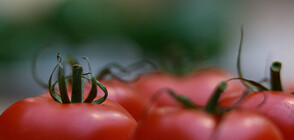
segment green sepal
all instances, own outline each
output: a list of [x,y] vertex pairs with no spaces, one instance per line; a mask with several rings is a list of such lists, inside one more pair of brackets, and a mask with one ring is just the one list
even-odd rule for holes
[[244,81],[250,85],[248,86],[252,89],[250,90],[255,90],[251,88],[253,87],[258,91],[268,91],[269,89],[265,87],[261,84],[252,80],[250,80],[243,78],[232,78],[226,81],[235,80],[240,80]]
[[97,94],[97,87],[96,78],[93,74],[91,68],[89,60],[87,57],[82,57],[87,60],[88,64],[88,67],[90,72],[91,80],[90,78],[92,85],[92,86],[87,98],[84,100],[84,102],[89,103],[90,103],[96,98]]
[[60,93],[61,99],[63,104],[64,103],[70,103],[70,100],[67,92],[67,88],[65,78],[63,66],[59,63],[58,64],[58,82]]
[[104,96],[103,97],[92,102],[92,103],[96,104],[100,104],[104,102],[107,98],[108,96],[108,92],[106,87],[98,81],[96,80],[97,85],[101,88],[99,89],[102,89],[104,93]]
[[177,94],[173,91],[172,90],[168,90],[168,92],[173,98],[179,102],[184,106],[187,108],[195,109],[199,109],[198,108],[187,96],[182,96]]
[[57,68],[58,66],[58,64],[57,64],[54,69],[50,76],[49,80],[48,81],[48,86],[49,92],[51,96],[53,99],[54,100],[60,103],[62,103],[62,101],[60,95],[55,91],[54,87],[51,86],[52,82],[51,84],[53,74]]
[[222,93],[223,93],[227,86],[226,82],[221,82],[218,86],[214,92],[214,93],[208,102],[205,108],[205,111],[209,113],[214,113],[217,108],[219,104],[218,105],[218,101]]

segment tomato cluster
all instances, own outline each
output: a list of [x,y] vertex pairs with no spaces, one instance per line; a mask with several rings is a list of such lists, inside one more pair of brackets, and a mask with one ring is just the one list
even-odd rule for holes
[[[53,72],[58,69],[58,77],[56,82],[52,82],[53,73],[51,74],[48,84],[49,93],[36,97],[28,98],[15,103],[3,112],[0,117],[0,139],[46,139],[50,140],[54,139],[89,140],[95,139],[112,140],[160,140],[164,139],[175,140],[264,140],[291,140],[294,136],[294,95],[285,92],[282,87],[280,77],[281,64],[275,61],[271,68],[271,90],[256,82],[246,79],[241,76],[237,78],[225,70],[214,68],[208,68],[199,70],[184,76],[178,76],[162,72],[147,73],[139,76],[135,80],[126,82],[117,77],[112,77],[108,79],[98,79],[92,74],[90,64],[88,73],[83,73],[81,65],[77,64],[72,66],[73,70],[71,75],[65,76],[61,62],[61,58],[58,54],[58,62]],[[58,84],[58,91],[54,88]],[[70,78],[69,82],[65,81]]]

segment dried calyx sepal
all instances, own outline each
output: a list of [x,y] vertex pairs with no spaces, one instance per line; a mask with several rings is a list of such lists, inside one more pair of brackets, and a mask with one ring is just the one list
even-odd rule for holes
[[[141,71],[139,73],[138,70],[142,70],[142,68],[149,66],[151,71],[159,71],[157,67],[153,62],[147,60],[143,60],[132,64],[125,67],[119,64],[115,63],[111,63],[105,66],[99,73],[96,77],[96,79],[101,80],[105,80],[109,77],[111,78],[115,78],[122,81],[127,82],[134,81],[140,75],[146,73]],[[122,78],[126,76],[129,77],[133,77],[131,78],[126,78],[128,79]],[[114,73],[114,71],[117,71],[117,73]],[[135,75],[133,74],[136,73]]]
[[257,82],[252,80],[246,79],[243,76],[241,66],[241,56],[244,33],[244,30],[242,26],[241,29],[241,36],[238,53],[237,63],[236,67],[237,65],[238,78],[232,78],[226,81],[228,82],[232,80],[241,80],[246,89],[243,94],[238,101],[233,104],[232,107],[233,108],[235,107],[244,100],[244,98],[248,96],[248,94],[252,92],[253,91],[270,91],[268,90],[275,91],[283,91],[283,89],[281,81],[281,69],[282,65],[281,62],[277,61],[273,62],[270,68],[270,79],[269,77],[270,83],[270,88],[268,88],[260,83],[263,82],[268,81],[268,78],[263,78],[265,79],[260,82]]
[[[49,92],[53,99],[56,101],[60,103],[90,103],[99,104],[103,103],[106,99],[108,95],[108,92],[105,86],[104,86],[98,81],[96,79],[91,70],[90,64],[88,59],[87,57],[83,57],[83,59],[87,60],[88,65],[90,73],[82,73],[83,69],[81,65],[77,64],[72,65],[72,75],[66,76],[65,77],[64,70],[64,69],[61,63],[62,59],[60,55],[58,53],[57,55],[57,64],[54,69],[50,76],[48,83]],[[84,101],[83,99],[83,95],[85,83],[86,81],[90,81],[92,85],[91,89],[86,99]],[[69,78],[72,78],[72,88],[71,101],[68,95],[67,89],[66,82],[65,80]],[[102,89],[103,93],[104,91],[104,96],[96,100],[93,100],[96,98],[97,94],[97,86]],[[58,67],[58,80],[56,81],[52,84],[52,80],[53,74]],[[60,95],[55,89],[55,86],[58,83]],[[90,78],[86,77],[90,74]]]
[[[268,91],[269,89],[264,86],[258,82],[251,80],[245,79],[243,76],[241,66],[241,55],[243,42],[244,34],[244,29],[242,25],[241,30],[241,36],[238,53],[237,62],[237,66],[238,78],[233,78],[226,81],[235,80],[237,80],[235,79],[241,80],[244,86],[247,87],[248,90],[256,91]],[[282,85],[281,82],[281,69],[282,65],[281,62],[276,61],[274,62],[273,62],[270,68],[270,90],[274,91],[283,91]],[[247,91],[247,92],[248,93],[250,91]]]

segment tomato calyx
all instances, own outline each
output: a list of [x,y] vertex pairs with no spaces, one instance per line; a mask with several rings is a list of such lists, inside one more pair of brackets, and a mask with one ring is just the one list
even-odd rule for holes
[[[83,68],[80,64],[76,64],[72,65],[72,75],[68,76],[65,76],[64,71],[64,69],[61,63],[62,59],[60,55],[58,53],[57,55],[57,64],[54,69],[50,76],[48,83],[48,86],[49,92],[52,98],[56,101],[60,103],[66,104],[67,103],[88,103],[99,104],[103,103],[106,99],[108,95],[108,92],[105,86],[100,83],[100,82],[96,80],[95,76],[92,73],[89,60],[87,57],[83,57],[83,59],[87,60],[88,65],[90,73],[81,73],[83,72]],[[83,96],[84,88],[86,80],[87,80],[92,83],[92,86],[90,91],[86,99],[84,100],[83,101]],[[72,88],[71,101],[69,98],[67,90],[66,82],[65,80],[69,78],[72,78]],[[102,89],[103,93],[104,91],[104,96],[96,100],[93,100],[96,98],[97,94],[97,86]],[[53,75],[57,68],[58,68],[58,80],[56,81],[52,84],[52,79]],[[57,93],[55,89],[55,85],[58,83],[60,94]],[[90,78],[87,77],[88,74],[90,74]]]
[[247,88],[254,91],[270,91],[268,90],[275,91],[283,91],[283,89],[281,81],[281,66],[282,66],[281,62],[276,61],[274,62],[273,62],[270,68],[270,89],[267,88],[260,83],[255,81],[243,78],[240,74],[239,77],[241,78],[232,78],[226,81],[228,82],[232,80],[242,80],[245,86],[249,87]]
[[[225,82],[221,82],[217,87],[214,92],[213,95],[208,102],[206,106],[202,107],[192,102],[187,96],[183,96],[176,93],[173,90],[169,89],[162,89],[162,90],[157,93],[159,94],[155,94],[151,100],[152,101],[156,100],[160,94],[160,93],[164,93],[162,91],[167,91],[168,94],[174,99],[178,102],[182,104],[185,108],[192,109],[204,109],[205,112],[210,113],[215,115],[220,116],[224,113],[230,110],[230,108],[225,108],[221,106],[218,102],[219,99],[222,93],[223,93],[227,86],[227,83]],[[167,92],[164,92],[165,94]]]
[[[149,67],[151,71],[159,71],[157,67],[153,62],[146,60],[142,60],[125,67],[119,64],[115,63],[111,63],[105,66],[97,76],[96,74],[96,79],[99,80],[106,80],[111,78],[115,78],[121,81],[126,82],[131,82],[135,80],[140,75],[145,73],[147,72],[137,72],[138,70],[148,66]],[[122,78],[126,76],[127,77],[134,77],[132,78],[127,78],[129,79]],[[113,70],[117,71],[117,73],[114,73]],[[135,74],[135,76],[131,76]]]
[[226,82],[221,82],[214,92],[214,93],[210,99],[205,107],[205,111],[209,113],[211,113],[219,115],[225,112],[227,110],[225,109],[219,105],[218,101],[222,93],[223,93],[227,86]]
[[[226,81],[228,81],[237,79],[241,80],[244,86],[251,90],[254,90],[254,88],[258,91],[266,91],[270,90],[268,89],[261,84],[252,80],[250,80],[243,78],[243,76],[241,66],[241,55],[243,44],[244,33],[244,29],[242,25],[241,30],[241,37],[239,45],[237,60],[236,67],[237,65],[237,71],[239,78],[232,78]],[[274,91],[283,91],[282,85],[281,82],[281,78],[280,74],[282,65],[281,62],[276,61],[274,62],[273,62],[270,68],[270,82],[271,90]]]

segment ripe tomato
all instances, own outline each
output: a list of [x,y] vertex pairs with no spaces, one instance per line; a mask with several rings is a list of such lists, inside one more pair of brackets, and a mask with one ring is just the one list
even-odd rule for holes
[[[4,111],[0,118],[0,139],[6,140],[10,139],[47,140],[60,139],[65,140],[69,139],[74,140],[93,140],[99,138],[105,140],[126,140],[137,124],[135,119],[121,106],[118,104],[106,99],[108,94],[107,90],[101,83],[96,80],[91,71],[89,60],[88,63],[91,77],[90,79],[92,86],[90,92],[87,96],[83,95],[83,79],[87,79],[82,72],[82,66],[77,64],[72,66],[72,88],[71,99],[69,98],[65,81],[66,77],[64,74],[63,66],[61,64],[61,58],[58,54],[57,57],[58,63],[54,69],[49,79],[48,84],[49,93],[42,96],[24,99],[14,104]],[[58,78],[57,82],[51,83],[52,77],[54,72],[58,67]],[[103,90],[104,94],[102,98],[97,98],[97,85]],[[59,95],[55,90],[54,86],[58,83],[59,87]],[[83,97],[86,97],[84,101]]]
[[145,117],[138,125],[131,139],[134,140],[161,140],[165,139],[172,140],[181,140],[179,139],[188,140],[249,140],[281,140],[283,139],[277,127],[271,122],[262,116],[251,112],[244,111],[238,110],[232,111],[226,114],[222,118],[197,110],[187,109],[175,107],[162,107],[154,110]]
[[169,92],[175,100],[185,106],[185,108],[179,107],[163,107],[151,110],[139,123],[136,129],[132,135],[132,140],[150,140],[148,139],[157,140],[166,139],[175,140],[179,139],[192,140],[207,140],[211,139],[216,140],[259,140],[263,139],[272,140],[283,140],[282,136],[277,127],[273,123],[262,116],[251,112],[239,110],[233,110],[229,111],[220,106],[218,101],[221,95],[225,90],[227,86],[226,82],[221,82],[216,88],[204,109],[202,112],[200,108],[188,99],[169,90]]
[[[283,87],[282,87],[280,74],[282,63],[275,61],[272,65],[270,69],[270,85],[271,91],[266,88],[258,89],[261,91],[249,93],[249,95],[242,99],[242,101],[237,107],[253,111],[258,112],[264,115],[274,122],[279,128],[286,139],[289,140],[293,139],[294,135],[293,133],[294,129],[293,113],[294,105],[294,95],[283,91]],[[226,106],[230,106],[240,98],[236,97],[230,97],[219,101]],[[251,86],[257,87],[261,87],[260,83],[255,83]],[[285,89],[289,90],[288,88]]]
[[[108,91],[108,99],[109,99],[118,103],[124,107],[136,120],[139,120],[142,116],[143,111],[148,102],[144,94],[142,94],[134,88],[123,82],[117,79],[113,78],[107,81],[101,81],[101,83],[107,87]],[[97,93],[102,92],[101,88]]]
[[[184,76],[177,76],[161,72],[157,72],[143,75],[139,77],[136,81],[131,84],[142,93],[146,95],[150,98],[157,92],[161,89],[165,88],[169,88],[178,93],[186,96],[190,98],[194,102],[199,105],[204,106],[207,102],[214,90],[221,81],[227,80],[233,77],[233,75],[223,70],[214,68],[206,68]],[[222,96],[236,96],[242,94],[244,88],[240,81],[233,81],[228,84],[228,88]],[[159,98],[157,102],[159,106],[170,105],[179,105],[167,95],[163,95],[163,96]],[[231,95],[236,94],[238,95]]]
[[24,99],[14,104],[4,111],[0,117],[0,139],[6,140],[11,139],[47,140],[58,139],[85,140],[83,139],[92,140],[99,138],[105,140],[126,140],[130,133],[135,127],[137,123],[129,113],[122,107],[120,105],[109,100],[106,100],[103,104],[79,103],[62,104],[55,101],[47,94],[42,96]]
[[[254,92],[249,94],[238,106],[239,108],[248,109],[252,111],[258,112],[264,115],[274,122],[279,128],[286,139],[289,140],[293,139],[294,135],[293,130],[294,132],[294,122],[293,118],[294,114],[294,95],[288,93],[276,91],[261,91],[259,92]],[[224,100],[221,100],[221,104],[228,106],[229,106],[238,98],[228,98]]]

